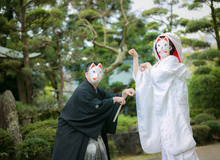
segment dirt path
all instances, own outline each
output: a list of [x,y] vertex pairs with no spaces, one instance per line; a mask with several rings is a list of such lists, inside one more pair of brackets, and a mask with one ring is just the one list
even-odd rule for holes
[[[220,144],[215,144],[211,145],[204,146],[198,147],[196,147],[196,152],[200,160],[220,160]],[[161,157],[157,157],[148,159],[146,160],[161,160]]]

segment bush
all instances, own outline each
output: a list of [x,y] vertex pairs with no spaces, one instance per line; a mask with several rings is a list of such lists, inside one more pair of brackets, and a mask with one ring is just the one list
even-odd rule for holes
[[32,122],[37,116],[37,111],[38,107],[29,105],[27,104],[23,104],[22,102],[18,102],[17,100],[16,105],[16,107],[18,111],[19,118],[25,118],[31,116],[32,118]]
[[199,125],[204,125],[209,126],[211,130],[210,129],[210,133],[216,136],[219,136],[220,134],[220,126],[217,121],[211,120],[209,121],[203,122]]
[[215,118],[219,119],[220,117],[220,110],[215,108],[210,108],[206,110],[202,113],[204,113],[209,114],[214,116]]
[[45,128],[43,129],[50,128],[56,128],[58,124],[58,121],[53,119],[48,120],[42,121],[27,125],[26,127],[22,128],[21,133],[24,138],[29,132],[30,132],[36,129]]
[[111,159],[116,157],[118,154],[117,148],[116,147],[113,141],[111,139],[109,142],[108,140],[109,151]]
[[192,122],[199,124],[203,122],[205,122],[211,120],[215,120],[217,119],[213,116],[205,113],[201,113],[201,114],[196,115],[194,119],[193,118]]
[[17,160],[46,160],[51,159],[51,149],[49,145],[45,140],[38,138],[30,138],[25,140],[21,143],[17,143],[16,146],[16,156]]
[[14,153],[14,143],[13,138],[7,131],[2,129],[1,127],[0,130],[0,153],[4,153],[4,152],[8,154],[9,155],[10,155]]
[[207,143],[207,139],[209,138],[210,129],[211,128],[205,125],[195,125],[193,126],[192,127],[193,133],[193,137],[198,145],[203,145]]
[[37,129],[30,132],[25,136],[25,139],[36,138],[45,139],[43,140],[47,141],[51,148],[52,150],[53,148],[53,147],[55,139],[56,130],[54,129],[47,129],[39,128],[41,129]]
[[137,117],[135,117],[125,116],[124,114],[120,114],[118,118],[118,123],[116,131],[116,133],[128,132],[129,125],[130,126],[136,126],[137,124]]

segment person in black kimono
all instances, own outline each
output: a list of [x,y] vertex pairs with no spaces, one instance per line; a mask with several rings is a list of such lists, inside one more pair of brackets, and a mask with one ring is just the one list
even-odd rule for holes
[[[125,100],[128,95],[132,97],[135,93],[134,89],[126,89],[120,94],[113,94],[97,86],[101,80],[102,76],[102,68],[101,64],[94,63],[90,63],[86,65],[85,74],[86,80],[77,87],[69,100],[62,110],[58,119],[58,123],[54,145],[52,156],[52,160],[75,160],[100,159],[104,160],[106,159],[110,159],[107,136],[107,133],[115,134],[116,130],[117,120],[113,122],[114,117],[121,103],[123,105],[126,103]],[[91,151],[96,150],[93,158],[88,158],[91,156],[89,152],[93,152]],[[99,149],[97,153],[97,145]],[[90,146],[96,146],[96,148],[92,147]]]

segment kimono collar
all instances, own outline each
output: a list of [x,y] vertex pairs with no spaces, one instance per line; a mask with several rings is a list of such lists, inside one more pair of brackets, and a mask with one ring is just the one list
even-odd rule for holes
[[86,79],[85,81],[84,81],[86,85],[88,87],[88,91],[89,90],[95,91],[93,92],[96,93],[98,88],[97,86],[96,90],[93,85]]

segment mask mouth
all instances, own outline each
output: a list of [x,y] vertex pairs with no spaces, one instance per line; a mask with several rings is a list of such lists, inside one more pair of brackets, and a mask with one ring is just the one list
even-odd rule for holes
[[166,53],[168,52],[166,51],[161,50],[159,53],[159,54]]
[[95,78],[93,78],[94,81],[98,81],[96,80],[100,81],[102,79],[99,77]]
[[101,78],[99,77],[93,77],[92,79],[92,83],[97,84],[101,81]]

